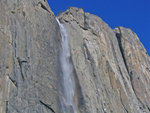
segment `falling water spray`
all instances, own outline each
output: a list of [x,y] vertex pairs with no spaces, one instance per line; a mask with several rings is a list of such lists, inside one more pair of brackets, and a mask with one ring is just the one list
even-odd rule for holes
[[58,23],[60,28],[61,36],[62,40],[61,43],[62,48],[60,54],[60,59],[61,73],[59,75],[60,81],[58,82],[61,82],[59,88],[60,86],[60,93],[59,100],[61,104],[62,113],[77,113],[76,106],[74,100],[75,90],[74,79],[72,75],[73,68],[72,63],[70,59],[71,58],[69,45],[68,40],[68,35],[64,25],[60,23],[58,19],[56,17],[56,19]]

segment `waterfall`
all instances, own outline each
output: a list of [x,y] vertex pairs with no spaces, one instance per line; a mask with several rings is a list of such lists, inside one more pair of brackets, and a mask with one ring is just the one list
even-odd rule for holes
[[60,23],[58,19],[56,17],[56,19],[58,23],[60,28],[61,36],[62,39],[61,44],[62,48],[60,54],[60,61],[61,73],[59,75],[60,81],[59,85],[60,89],[59,100],[61,104],[62,109],[61,107],[63,113],[77,113],[76,106],[74,101],[75,89],[74,83],[74,79],[72,75],[73,68],[71,60],[69,44],[68,39],[68,35],[64,25]]

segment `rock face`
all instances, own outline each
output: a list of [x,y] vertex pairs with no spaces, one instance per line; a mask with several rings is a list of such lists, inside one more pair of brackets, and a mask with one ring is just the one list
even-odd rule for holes
[[[73,66],[73,77],[74,75],[76,89],[74,99],[79,113],[150,113],[150,59],[146,51],[135,33],[129,29],[121,27],[116,28],[113,30],[104,22],[99,17],[85,12],[82,9],[73,7],[57,16],[57,17],[64,25],[68,33],[71,55],[71,59]],[[0,7],[1,8],[0,15],[0,113],[60,113],[60,108],[58,99],[59,95],[58,88],[58,76],[60,72],[59,52],[61,48],[61,42],[60,29],[57,23],[54,15],[47,3],[46,0],[0,0]]]
[[53,14],[47,4],[44,0],[0,0],[0,7],[1,8],[0,15],[0,113],[51,113],[58,112],[57,109],[57,74],[59,43],[60,34],[58,25]]
[[76,96],[79,113],[149,113],[150,111],[150,59],[135,33],[129,29],[121,27],[116,28],[113,30],[97,16],[85,12],[79,8],[69,8],[68,10],[58,16],[59,20],[64,23],[67,29],[70,41],[70,49],[72,56],[72,61],[74,68],[74,75],[76,79]]

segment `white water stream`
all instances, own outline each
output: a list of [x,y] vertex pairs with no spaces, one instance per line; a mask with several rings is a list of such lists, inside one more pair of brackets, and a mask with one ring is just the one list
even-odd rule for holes
[[61,107],[63,108],[61,108],[63,113],[77,113],[76,106],[74,102],[75,88],[74,84],[74,80],[72,74],[73,69],[72,64],[70,60],[70,50],[68,40],[68,35],[66,30],[63,24],[61,24],[57,18],[56,19],[58,23],[60,28],[62,41],[61,40],[62,49],[60,53],[60,60],[61,72],[60,76],[61,80],[60,83],[61,81],[61,92],[60,97]]

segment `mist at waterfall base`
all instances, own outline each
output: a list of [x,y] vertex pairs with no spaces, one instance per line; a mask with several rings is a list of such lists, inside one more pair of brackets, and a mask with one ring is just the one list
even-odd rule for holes
[[67,32],[63,24],[62,25],[56,17],[56,19],[59,25],[61,33],[61,43],[62,49],[60,53],[60,61],[61,73],[59,75],[59,80],[60,78],[59,84],[60,82],[59,87],[59,99],[61,108],[61,112],[64,113],[77,113],[76,106],[74,102],[75,89],[74,80],[72,74],[73,69],[72,64],[70,60],[70,50],[68,41],[68,37]]

